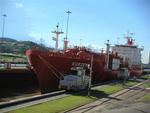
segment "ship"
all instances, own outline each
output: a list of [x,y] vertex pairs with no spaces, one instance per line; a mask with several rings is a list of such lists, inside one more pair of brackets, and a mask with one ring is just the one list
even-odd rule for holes
[[[130,74],[133,75],[139,74],[142,72],[141,71],[138,73],[139,70],[137,66],[133,67],[132,63],[131,65],[128,59],[127,61],[118,50],[117,52],[117,47],[127,47],[130,49],[134,48],[138,51],[137,47],[132,45],[132,40],[128,40],[128,44],[130,45],[117,45],[112,48],[112,52],[110,52],[110,47],[109,40],[107,40],[106,47],[106,51],[102,50],[99,52],[92,51],[90,48],[87,48],[80,45],[81,46],[74,46],[73,48],[69,48],[68,45],[69,42],[67,37],[68,29],[68,24],[70,11],[67,11],[69,12],[65,12],[68,14],[66,32],[66,36],[63,41],[63,50],[58,49],[58,38],[60,34],[63,34],[63,32],[59,30],[59,24],[57,24],[56,28],[57,29],[51,32],[54,34],[53,40],[55,41],[55,49],[53,50],[45,51],[37,49],[27,50],[26,52],[27,60],[28,58],[29,67],[35,74],[37,77],[41,91],[41,93],[47,93],[49,92],[58,90],[59,84],[64,78],[70,78],[64,76],[70,75],[71,69],[81,67],[79,68],[84,68],[85,72],[85,75],[89,75],[88,74],[91,68],[89,67],[92,67],[91,73],[92,73],[91,79],[91,83],[94,84],[100,83],[105,81],[117,79],[119,77],[125,76],[129,76],[128,68],[130,70]],[[93,59],[92,62],[93,62],[91,65],[91,59]]]
[[136,33],[132,33],[128,32],[127,33],[124,37],[126,39],[126,43],[124,44],[117,44],[114,46],[112,46],[112,50],[114,53],[118,53],[119,56],[123,58],[124,65],[125,63],[127,68],[128,66],[129,73],[131,78],[132,77],[137,77],[141,76],[143,72],[141,58],[142,54],[141,56],[141,51],[143,51],[143,47],[141,47],[141,48],[134,44],[135,39],[133,39],[133,35]]
[[58,47],[58,36],[64,32],[60,31],[59,30],[59,25],[57,25],[55,31],[52,31],[54,34],[53,40],[57,43],[55,43],[55,48],[54,50],[46,51],[39,50],[37,49],[27,50],[26,53],[30,69],[34,72],[38,79],[39,84],[41,91],[41,93],[45,93],[57,90],[59,85],[59,81],[65,78],[63,77],[65,76],[71,72],[71,68],[74,67],[83,67],[85,68],[87,73],[89,72],[89,68],[91,65],[91,58],[93,58],[92,78],[91,82],[93,83],[91,84],[96,84],[104,81],[116,79],[118,75],[118,73],[121,67],[123,67],[123,58],[119,57],[117,53],[110,52],[110,47],[109,40],[107,41],[106,46],[106,50],[105,54],[103,49],[99,52],[95,52],[88,48],[79,46],[75,46],[72,48],[68,48],[68,42],[67,38],[64,38],[63,50],[59,50]]
[[93,57],[93,61],[92,80],[92,84],[100,83],[101,82],[105,80],[111,80],[117,78],[118,74],[118,71],[120,67],[121,59],[117,54],[109,54],[109,63],[108,61],[106,65],[107,58],[108,60],[107,54],[100,52],[102,53],[95,53],[84,48],[75,47],[73,48],[69,48],[65,51],[64,52],[60,51],[55,52],[53,51],[30,50],[27,50],[26,53],[30,67],[31,71],[32,69],[36,75],[38,79],[40,88],[42,93],[46,93],[58,89],[59,83],[60,80],[64,78],[65,75],[69,73],[71,68],[74,67],[83,67],[87,69],[87,73],[88,71],[88,67],[89,67],[91,63],[91,57]]
[[[71,72],[71,68],[76,67],[81,67],[85,69],[87,74],[88,72],[89,74],[89,68],[91,65],[91,58],[93,58],[92,78],[91,79],[92,84],[95,84],[110,80],[114,80],[123,75],[133,77],[138,77],[142,74],[141,63],[141,51],[142,49],[137,46],[133,44],[133,38],[128,35],[126,36],[127,42],[126,44],[117,44],[114,46],[112,46],[112,52],[110,52],[110,47],[109,40],[107,40],[106,47],[106,51],[102,50],[99,52],[95,52],[88,48],[79,46],[75,46],[72,48],[68,48],[68,42],[67,38],[64,38],[63,42],[64,40],[63,50],[59,50],[58,47],[58,36],[64,32],[60,31],[59,30],[59,25],[56,26],[57,29],[51,33],[55,34],[54,38],[52,39],[56,42],[55,45],[55,49],[53,50],[48,51],[44,51],[36,49],[28,50],[26,51],[26,55],[28,60],[30,69],[34,72],[38,79],[39,84],[41,91],[41,93],[45,93],[53,91],[58,90],[59,84],[60,81],[64,79],[64,76],[66,76]],[[123,73],[125,74],[120,74]]]

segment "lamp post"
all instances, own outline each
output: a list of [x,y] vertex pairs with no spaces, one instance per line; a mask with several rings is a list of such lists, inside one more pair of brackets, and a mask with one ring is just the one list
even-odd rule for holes
[[68,14],[67,21],[66,34],[66,38],[67,40],[68,29],[69,17],[69,15],[72,13],[69,11],[65,12]]
[[66,33],[66,37],[64,39],[64,52],[67,48],[68,44],[68,39],[67,41],[68,36],[67,38],[68,32],[68,27],[69,19],[69,15],[72,13],[69,11],[65,12],[68,14],[67,20]]
[[92,76],[92,72],[93,68],[92,70],[93,66],[93,55],[91,56],[91,60],[90,73],[89,83],[88,90],[88,96],[90,96],[91,86]]
[[106,50],[107,57],[106,58],[106,62],[105,69],[108,70],[109,68],[109,51],[110,47],[109,40],[107,40],[106,47],[107,47]]
[[4,36],[5,23],[5,18],[8,16],[5,14],[1,15],[3,16],[3,20],[2,31],[2,36],[1,39],[2,37],[1,42],[2,43]]

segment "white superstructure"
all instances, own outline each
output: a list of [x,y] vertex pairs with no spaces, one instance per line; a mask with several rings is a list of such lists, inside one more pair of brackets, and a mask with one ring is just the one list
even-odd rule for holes
[[115,53],[119,53],[117,54],[122,57],[124,62],[128,62],[129,67],[135,66],[139,66],[137,67],[141,66],[141,53],[142,49],[140,48],[138,48],[138,46],[133,45],[133,41],[132,37],[128,36],[124,37],[127,39],[127,43],[124,45],[116,45],[112,47],[112,51]]

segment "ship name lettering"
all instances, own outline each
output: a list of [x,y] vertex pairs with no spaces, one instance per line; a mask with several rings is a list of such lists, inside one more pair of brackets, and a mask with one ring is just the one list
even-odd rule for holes
[[77,67],[89,67],[89,64],[85,63],[76,62],[72,62],[72,66]]

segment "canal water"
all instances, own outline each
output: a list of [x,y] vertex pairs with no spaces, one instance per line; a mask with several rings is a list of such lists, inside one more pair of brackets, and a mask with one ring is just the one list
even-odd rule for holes
[[38,85],[38,81],[35,75],[30,70],[24,69],[18,69],[4,70],[0,69],[0,102],[9,100],[11,98],[15,98],[19,96],[19,97],[25,95],[29,95],[35,93],[40,92],[40,89]]

